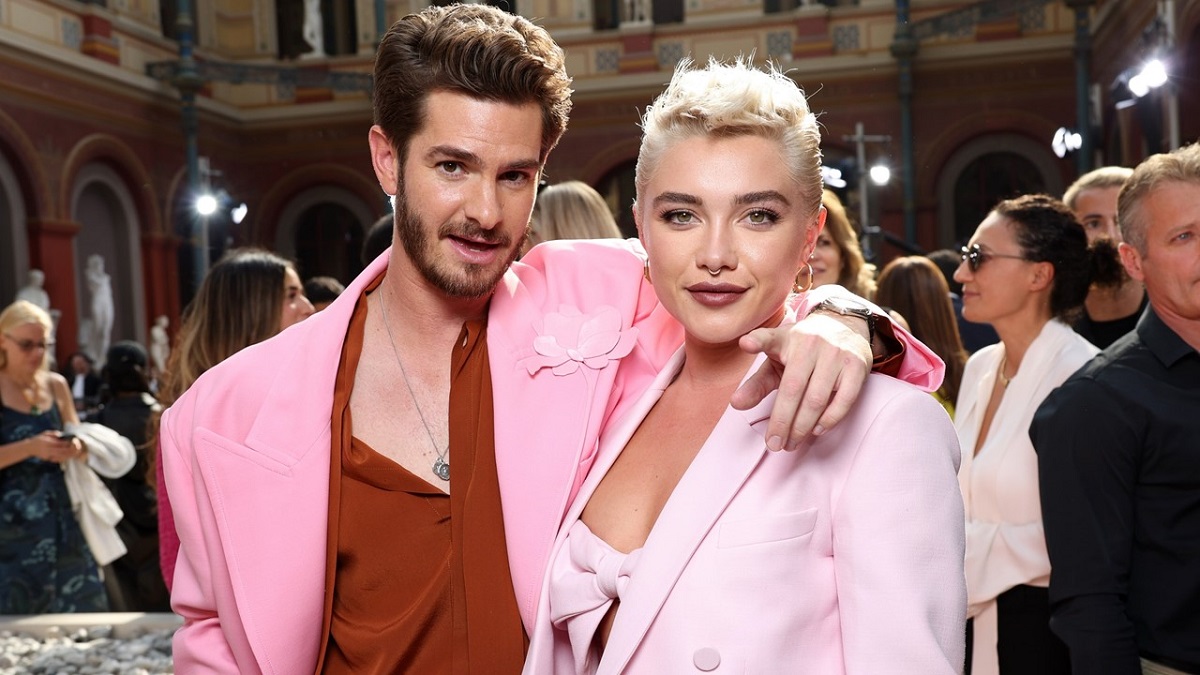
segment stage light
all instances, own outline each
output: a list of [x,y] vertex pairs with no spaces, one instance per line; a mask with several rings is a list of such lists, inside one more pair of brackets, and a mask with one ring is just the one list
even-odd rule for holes
[[196,199],[195,208],[198,213],[203,216],[208,216],[213,214],[217,210],[218,204],[217,198],[211,194],[203,194]]
[[824,186],[828,188],[835,188],[840,189],[846,187],[846,182],[840,169],[833,167],[823,165],[821,168],[822,177]]
[[1069,153],[1077,150],[1082,147],[1082,135],[1061,126],[1056,132],[1052,140],[1052,148],[1054,152],[1059,158],[1063,158]]
[[231,219],[234,224],[240,224],[246,216],[248,212],[248,207],[244,202],[241,203],[230,211],[230,215]]
[[886,165],[878,164],[870,168],[869,175],[871,179],[875,184],[880,186],[885,185],[890,181],[890,169]]
[[1151,60],[1146,63],[1140,75],[1151,89],[1160,87],[1166,83],[1168,79],[1168,74],[1164,63],[1160,60],[1156,58]]
[[1158,59],[1150,59],[1137,74],[1130,78],[1128,85],[1131,93],[1140,98],[1145,96],[1153,89],[1163,86],[1169,80],[1166,68],[1162,61]]

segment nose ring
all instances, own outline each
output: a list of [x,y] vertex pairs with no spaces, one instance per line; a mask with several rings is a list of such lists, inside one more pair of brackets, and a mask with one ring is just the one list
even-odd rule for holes
[[721,270],[721,268],[717,268],[716,270],[710,268],[706,268],[708,272],[711,276],[718,276]]

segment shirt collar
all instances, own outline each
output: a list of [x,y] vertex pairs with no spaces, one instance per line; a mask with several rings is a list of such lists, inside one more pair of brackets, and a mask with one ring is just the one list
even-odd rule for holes
[[1139,320],[1136,329],[1139,337],[1148,350],[1166,367],[1171,367],[1185,357],[1198,353],[1166,324],[1157,314],[1151,304],[1146,309]]

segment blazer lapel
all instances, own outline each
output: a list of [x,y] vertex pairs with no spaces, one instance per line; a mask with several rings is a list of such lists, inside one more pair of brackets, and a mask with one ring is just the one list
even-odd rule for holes
[[595,462],[592,467],[563,520],[564,523],[572,523],[578,519],[593,493],[651,410],[661,397],[665,389],[676,376],[684,359],[684,352],[681,347],[660,372],[647,390],[621,419],[612,424],[601,436]]
[[309,452],[296,465],[286,466],[261,453],[202,429],[195,434],[201,478],[205,482],[223,549],[210,554],[224,556],[242,628],[264,673],[302,672],[314,668],[321,638],[320,633],[325,581],[325,550],[328,511],[329,433],[306,442],[314,451],[323,444],[327,452]]
[[[749,411],[727,409],[672,493],[646,541],[642,556],[625,592],[608,640],[598,674],[622,672],[649,629],[672,589],[700,545],[767,452],[762,428],[757,423],[769,417],[775,398],[773,394]],[[761,356],[747,373],[754,373],[762,361]]]

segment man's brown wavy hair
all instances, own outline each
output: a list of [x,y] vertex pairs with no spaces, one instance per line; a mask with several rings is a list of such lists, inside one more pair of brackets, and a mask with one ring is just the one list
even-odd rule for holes
[[401,164],[406,159],[408,142],[423,126],[428,95],[435,91],[461,93],[477,99],[520,105],[535,102],[542,110],[541,160],[543,164],[565,130],[571,106],[571,81],[566,72],[563,51],[544,29],[525,19],[486,5],[454,5],[446,7],[431,7],[398,20],[384,36],[378,48],[374,74],[374,119],[397,151]]

